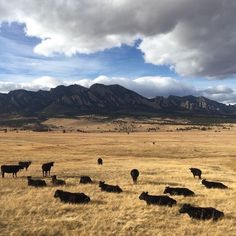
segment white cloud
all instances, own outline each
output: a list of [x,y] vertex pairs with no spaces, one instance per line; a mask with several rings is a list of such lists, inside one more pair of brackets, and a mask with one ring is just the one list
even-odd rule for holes
[[43,76],[26,83],[20,83],[8,82],[0,81],[0,92],[2,93],[6,93],[13,90],[20,89],[24,89],[32,91],[44,90],[48,90],[57,86],[63,84],[63,82],[55,78],[48,76]]
[[201,95],[209,98],[213,100],[214,100],[228,104],[236,104],[236,89],[231,88],[224,85],[217,85],[219,86],[212,87],[208,87],[208,88],[201,91],[200,90]]
[[0,82],[0,92],[6,93],[12,90],[19,89],[24,89],[32,91],[36,91],[40,89],[44,90],[48,90],[55,87],[59,85],[64,85],[77,84],[88,88],[94,84],[97,83],[108,85],[117,84],[132,90],[144,96],[149,97],[161,96],[176,95],[182,96],[196,93],[196,89],[192,86],[183,82],[181,82],[173,78],[169,77],[141,77],[134,79],[116,77],[100,76],[94,79],[83,79],[76,81],[65,81],[51,77],[47,76],[43,76],[26,83]]
[[27,83],[20,83],[6,82],[0,81],[0,93],[6,93],[12,90],[19,89],[24,89],[32,91],[45,90],[49,90],[59,85],[63,85],[67,86],[73,84],[77,84],[88,88],[94,84],[98,83],[107,85],[118,84],[126,88],[134,91],[146,97],[151,98],[158,96],[168,96],[170,95],[183,96],[187,95],[204,96],[210,99],[228,104],[236,104],[236,89],[231,88],[224,85],[218,85],[213,87],[209,87],[205,89],[198,89],[184,80],[179,80],[169,77],[156,77],[158,76],[141,77],[133,79],[118,77],[109,77],[104,75],[93,79],[83,79],[75,81],[65,81],[55,78],[48,76],[43,76],[33,80]]
[[62,53],[69,56],[79,52],[87,54],[127,44],[132,45],[136,39],[142,39],[139,49],[143,52],[146,62],[158,65],[168,65],[182,76],[204,76],[221,78],[236,75],[236,27],[235,20],[236,4],[235,0],[180,0],[176,1],[170,0],[109,0],[69,0],[40,0],[0,0],[0,21],[18,21],[26,24],[25,32],[29,36],[36,36],[43,40],[34,48],[35,52],[46,56],[50,56],[56,53]]

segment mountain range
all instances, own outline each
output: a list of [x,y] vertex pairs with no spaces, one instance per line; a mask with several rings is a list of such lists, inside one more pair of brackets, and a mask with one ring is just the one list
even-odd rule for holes
[[150,113],[157,114],[161,113],[174,114],[193,114],[216,115],[236,115],[236,106],[223,104],[203,97],[187,96],[182,97],[174,96],[165,97],[159,96],[150,99],[142,96],[135,92],[118,85],[111,85],[95,84],[88,88],[77,85],[64,86],[62,85],[47,91],[40,90],[36,92],[24,90],[14,90],[6,94],[0,93],[0,115],[12,115],[12,114],[28,116],[43,116],[47,117],[70,116],[74,116],[84,114],[111,114]]

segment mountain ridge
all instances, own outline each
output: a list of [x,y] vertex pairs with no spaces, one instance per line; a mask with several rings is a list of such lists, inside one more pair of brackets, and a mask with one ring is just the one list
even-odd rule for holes
[[183,97],[171,95],[167,97],[157,96],[153,98],[147,98],[118,84],[109,85],[99,84],[94,84],[89,88],[74,84],[68,86],[60,85],[47,91],[42,90],[36,91],[30,91],[22,89],[10,91],[8,94],[0,93],[0,114],[13,114],[29,116],[44,116],[48,117],[65,116],[73,116],[83,114],[112,114],[116,113],[127,114],[131,112],[140,113],[172,113],[216,115],[236,115],[236,105],[228,105],[211,100],[202,96],[196,97],[192,95],[184,96]]

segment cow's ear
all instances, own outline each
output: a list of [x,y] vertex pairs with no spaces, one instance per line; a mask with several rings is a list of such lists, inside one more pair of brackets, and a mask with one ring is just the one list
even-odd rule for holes
[[145,193],[148,194],[148,192]]

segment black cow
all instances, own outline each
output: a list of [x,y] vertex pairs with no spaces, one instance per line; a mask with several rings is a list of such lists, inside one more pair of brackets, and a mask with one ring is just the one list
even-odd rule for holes
[[205,208],[201,207],[196,207],[192,206],[189,204],[184,204],[179,211],[179,213],[186,213],[192,218],[202,220],[207,220],[209,219],[218,220],[218,219],[223,217],[224,215],[224,213],[214,208],[210,207]]
[[167,186],[164,191],[163,193],[165,194],[169,193],[171,195],[177,195],[190,196],[194,195],[194,192],[187,188],[171,187]]
[[54,198],[59,198],[62,202],[75,204],[84,203],[88,203],[90,201],[90,197],[83,193],[74,193],[68,192],[61,190],[56,190],[55,195],[54,193]]
[[19,165],[2,165],[1,168],[2,178],[4,178],[6,172],[7,173],[12,173],[13,175],[13,177],[17,177],[17,171],[18,173],[21,168]]
[[99,186],[101,189],[101,191],[111,192],[120,193],[124,191],[117,185],[113,185],[105,184],[105,182],[103,181],[99,181]]
[[206,188],[215,188],[224,189],[229,188],[227,186],[222,183],[218,182],[213,182],[207,181],[205,178],[204,180],[203,178],[202,183]]
[[42,166],[43,177],[47,176],[48,173],[50,177],[50,174],[51,168],[54,164],[54,162],[50,162],[48,163],[44,163]]
[[136,184],[137,182],[138,177],[139,175],[139,171],[136,169],[132,169],[130,173],[131,176],[133,180],[133,183]]
[[99,165],[103,165],[103,161],[102,158],[98,158],[97,162],[98,164]]
[[50,178],[52,178],[52,184],[56,186],[63,185],[67,184],[66,183],[64,180],[58,179],[57,178],[57,177],[58,176],[54,175]]
[[90,177],[88,176],[81,176],[80,179],[80,183],[84,184],[91,183],[92,183],[92,181]]
[[25,168],[26,170],[26,172],[29,166],[30,166],[32,162],[30,161],[25,161],[23,162],[21,161],[18,163],[22,170],[23,169]]
[[41,187],[42,187],[46,186],[46,182],[44,180],[36,179],[32,179],[32,177],[30,176],[27,177],[28,181],[28,186]]
[[192,173],[195,179],[195,176],[198,176],[200,180],[201,178],[202,171],[200,169],[196,168],[190,168],[190,170]]
[[166,205],[172,207],[173,204],[174,206],[177,202],[176,200],[164,195],[149,195],[148,192],[142,192],[140,196],[139,197],[140,200],[144,200],[149,205],[153,204],[156,205]]

